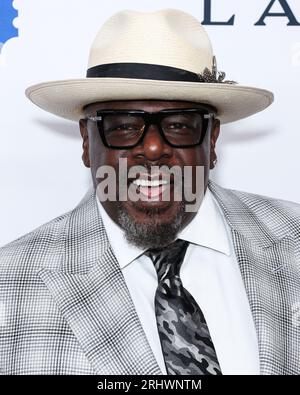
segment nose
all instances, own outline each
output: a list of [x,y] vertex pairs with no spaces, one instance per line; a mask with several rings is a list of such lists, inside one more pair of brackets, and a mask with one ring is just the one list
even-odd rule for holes
[[157,125],[149,125],[149,127],[145,134],[144,138],[140,145],[133,149],[133,154],[140,157],[142,156],[146,159],[150,161],[157,161],[163,158],[167,158],[172,156],[173,150],[171,146],[165,141],[161,135]]

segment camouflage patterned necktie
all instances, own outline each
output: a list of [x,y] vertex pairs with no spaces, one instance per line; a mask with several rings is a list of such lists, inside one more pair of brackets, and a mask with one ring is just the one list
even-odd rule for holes
[[181,264],[182,264],[189,242],[178,239],[164,249],[149,249],[145,253],[153,261],[158,277],[158,285],[155,296],[155,309],[157,321],[157,325],[166,366],[167,373],[171,375],[222,375],[216,354],[209,332],[203,313],[192,296],[183,286],[179,275]]

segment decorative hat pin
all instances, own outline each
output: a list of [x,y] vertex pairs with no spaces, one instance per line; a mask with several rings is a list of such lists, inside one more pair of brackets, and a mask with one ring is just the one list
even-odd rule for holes
[[202,74],[198,74],[199,80],[200,82],[211,83],[220,83],[233,84],[237,84],[237,82],[229,80],[224,81],[226,74],[225,72],[217,70],[217,65],[216,58],[217,57],[213,56],[213,62],[212,71],[211,71],[206,67],[203,72]]

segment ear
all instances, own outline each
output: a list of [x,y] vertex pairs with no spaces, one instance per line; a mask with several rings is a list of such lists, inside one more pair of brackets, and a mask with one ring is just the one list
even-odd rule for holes
[[217,160],[217,156],[215,150],[216,142],[219,136],[220,130],[220,121],[217,119],[215,119],[213,124],[211,133],[210,152],[210,169],[213,169],[215,166],[215,161]]
[[87,124],[87,120],[85,119],[80,119],[79,123],[80,133],[82,137],[83,141],[82,147],[83,149],[82,159],[85,166],[89,168],[90,168],[89,149],[89,142]]

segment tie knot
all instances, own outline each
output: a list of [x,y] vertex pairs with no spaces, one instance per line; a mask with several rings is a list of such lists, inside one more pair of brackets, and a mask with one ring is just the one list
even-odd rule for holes
[[184,240],[178,239],[176,241],[163,248],[149,249],[144,254],[150,257],[154,265],[157,272],[159,282],[167,278],[169,278],[179,274],[180,270],[189,242]]

